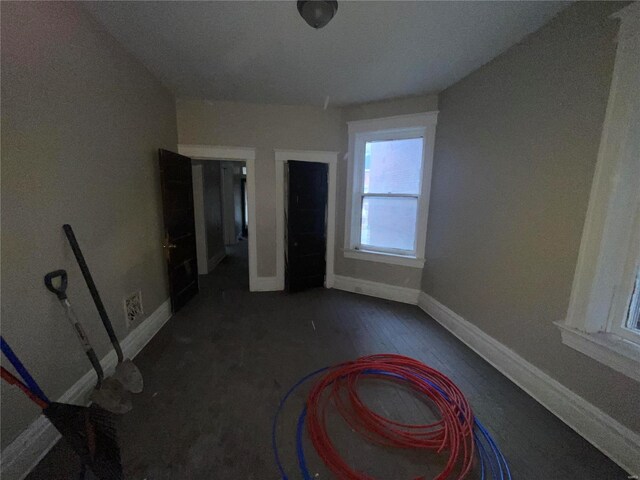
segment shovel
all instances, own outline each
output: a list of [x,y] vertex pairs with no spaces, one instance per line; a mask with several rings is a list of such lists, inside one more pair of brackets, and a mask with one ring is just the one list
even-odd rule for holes
[[[44,282],[48,290],[55,294],[65,309],[66,316],[73,327],[75,333],[79,340],[97,375],[97,383],[90,397],[91,401],[108,411],[120,414],[126,413],[132,409],[132,404],[131,397],[120,382],[112,377],[105,379],[102,367],[91,345],[88,337],[78,319],[68,300],[66,292],[68,282],[67,279],[67,272],[64,270],[56,270],[45,275]],[[59,284],[56,288],[54,281]]]
[[118,358],[118,363],[113,378],[117,379],[127,390],[133,393],[140,393],[143,389],[143,378],[141,372],[130,359],[125,359],[117,337],[103,304],[74,233],[70,225],[64,224],[63,228],[77,261],[95,304],[103,324],[107,332]]
[[41,408],[44,414],[80,457],[83,465],[81,478],[85,478],[85,466],[89,467],[99,480],[124,480],[116,429],[116,417],[96,404],[87,407],[51,402],[38,385],[3,337],[0,337],[0,344],[2,351],[24,381],[19,379],[3,367],[0,367],[1,378],[6,382],[19,388],[37,405]]

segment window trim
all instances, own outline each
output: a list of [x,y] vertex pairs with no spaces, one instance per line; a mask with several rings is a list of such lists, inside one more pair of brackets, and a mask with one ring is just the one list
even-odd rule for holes
[[[438,111],[348,122],[349,143],[348,160],[348,176],[345,220],[344,257],[349,258],[420,268],[424,265],[427,220],[433,161],[433,152]],[[421,168],[415,243],[415,250],[409,253],[392,249],[372,249],[360,244],[361,212],[361,199],[364,194],[363,182],[364,178],[359,172],[364,170],[364,145],[369,141],[398,140],[423,137],[423,155]]]
[[611,16],[621,20],[615,63],[607,108],[572,289],[567,316],[563,322],[555,322],[561,330],[562,343],[640,382],[640,335],[622,325],[627,321],[625,312],[639,254],[637,247],[640,240],[640,144],[638,140],[640,129],[640,64],[637,60],[637,52],[640,48],[640,3],[633,3]]

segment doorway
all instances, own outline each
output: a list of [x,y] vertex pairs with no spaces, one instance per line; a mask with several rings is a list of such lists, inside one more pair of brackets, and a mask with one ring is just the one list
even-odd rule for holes
[[260,291],[272,289],[263,277],[258,277],[257,270],[256,220],[255,213],[256,209],[255,194],[255,148],[232,147],[205,145],[195,145],[179,144],[178,149],[179,153],[201,162],[241,162],[245,164],[246,194],[247,209],[246,207],[248,237],[246,239],[248,250],[249,287],[250,291]]
[[328,164],[313,162],[303,162],[291,160],[285,164],[285,220],[286,224],[285,259],[285,287],[288,292],[295,292],[311,288],[324,286],[326,267],[326,233],[328,181]]
[[[237,161],[220,161],[221,194],[224,238],[224,242],[226,246],[231,246],[236,245],[242,240],[246,239],[244,224],[243,190],[246,190],[246,167],[245,162]],[[248,235],[248,226],[245,231]]]
[[[245,180],[246,165],[243,161],[208,160],[192,160],[193,196],[198,264],[198,275],[206,275],[212,272],[223,259],[231,257],[226,263],[232,261],[241,270],[247,270],[248,249],[247,245],[248,229],[243,233],[243,208],[241,194],[241,182]],[[249,273],[237,271],[235,277],[247,276]]]
[[289,161],[319,163],[327,165],[327,189],[326,212],[326,244],[324,285],[327,289],[332,287],[334,282],[335,221],[336,211],[336,185],[338,152],[324,151],[309,151],[275,150],[276,181],[276,241],[277,245],[276,260],[278,289],[285,289],[285,266],[286,230],[287,226],[285,216],[285,188],[286,184],[285,177],[285,166]]

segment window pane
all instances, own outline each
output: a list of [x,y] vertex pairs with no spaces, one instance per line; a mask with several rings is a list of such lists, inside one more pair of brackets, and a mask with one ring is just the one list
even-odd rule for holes
[[361,236],[361,244],[373,247],[414,251],[418,199],[410,197],[383,197],[367,196],[363,198],[362,211]]
[[386,193],[419,194],[423,142],[422,138],[371,142],[367,142],[365,148],[365,164],[364,193]]
[[640,268],[636,275],[631,301],[629,307],[627,322],[627,326],[628,328],[640,331]]

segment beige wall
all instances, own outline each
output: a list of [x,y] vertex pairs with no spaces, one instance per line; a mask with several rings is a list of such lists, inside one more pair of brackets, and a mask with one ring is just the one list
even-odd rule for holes
[[[157,151],[159,147],[175,150],[177,137],[174,99],[148,72],[130,56],[76,4],[2,2],[2,66],[1,279],[2,335],[7,339],[51,398],[56,399],[79,379],[90,367],[55,297],[43,287],[43,274],[60,267],[69,270],[69,295],[101,358],[110,346],[61,227],[65,221],[73,225],[119,338],[127,335],[122,304],[124,296],[140,289],[147,314],[153,312],[168,296],[161,245],[162,226]],[[22,393],[2,383],[2,448],[6,447],[40,412]]]
[[347,150],[347,121],[437,110],[437,95],[427,95],[324,110],[320,107],[304,106],[265,105],[188,99],[178,99],[177,104],[179,143],[256,147],[256,189],[258,265],[258,275],[264,277],[275,276],[276,235],[275,230],[275,176],[274,149],[323,150],[339,151],[336,229],[336,253],[335,274],[348,276],[418,289],[420,285],[421,275],[420,269],[343,258],[342,250],[344,243],[344,213],[346,194],[347,161],[343,158]]
[[188,99],[179,99],[177,105],[179,144],[202,144],[247,147],[256,147],[256,217],[258,260],[258,276],[271,277],[276,275],[275,182],[275,164],[274,149],[321,150],[341,150],[342,132],[340,111],[331,107],[324,111],[321,107],[301,106],[265,105],[230,102],[218,102]]
[[622,7],[618,4],[579,2],[567,9],[546,26],[441,94],[427,244],[427,261],[423,276],[423,290],[628,427],[640,432],[640,386],[628,378],[562,344],[559,330],[551,323],[565,318],[607,101],[615,52],[616,23],[607,16]]
[[[349,259],[343,256],[345,228],[345,209],[347,185],[347,162],[343,160],[338,164],[338,189],[336,224],[336,245],[335,274],[414,289],[420,289],[422,269],[361,260]],[[348,148],[348,139],[347,122],[352,121],[434,111],[438,110],[438,95],[423,95],[349,106],[342,108],[343,119],[342,140],[341,152],[346,152]]]

